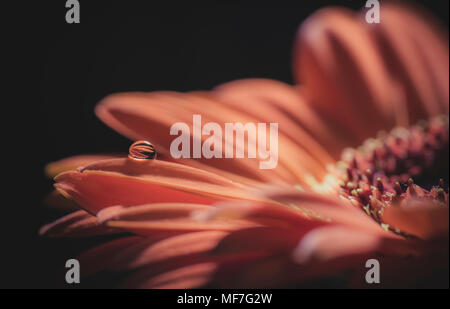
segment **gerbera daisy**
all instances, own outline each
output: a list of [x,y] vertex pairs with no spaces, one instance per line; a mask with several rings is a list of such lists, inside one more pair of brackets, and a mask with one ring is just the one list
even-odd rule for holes
[[[295,44],[293,66],[297,84],[293,86],[276,81],[261,79],[240,80],[221,85],[210,91],[182,93],[165,92],[113,94],[102,100],[96,108],[97,116],[116,131],[139,143],[131,148],[129,157],[78,156],[49,164],[46,171],[55,178],[57,191],[76,203],[81,209],[43,227],[40,233],[47,236],[75,237],[112,234],[116,237],[81,254],[79,258],[85,276],[94,276],[102,272],[122,273],[118,286],[146,288],[239,287],[300,287],[326,283],[335,286],[366,286],[364,265],[368,259],[379,259],[383,273],[382,286],[409,286],[435,273],[444,272],[448,285],[448,116],[449,96],[448,36],[424,14],[408,7],[388,4],[382,6],[382,24],[367,24],[362,14],[340,8],[324,8],[308,18],[300,28]],[[222,124],[229,122],[279,122],[279,157],[276,169],[260,170],[256,159],[171,159],[169,152],[171,140],[170,127],[177,122],[189,122],[194,114],[201,114],[204,120]]]

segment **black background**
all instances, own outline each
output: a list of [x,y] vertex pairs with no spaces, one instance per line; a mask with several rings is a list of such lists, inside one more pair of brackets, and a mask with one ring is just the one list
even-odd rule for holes
[[[41,239],[37,234],[39,227],[60,215],[43,207],[42,200],[51,189],[52,181],[44,176],[43,169],[46,163],[76,154],[106,152],[127,152],[130,142],[101,123],[94,115],[93,108],[99,100],[110,93],[128,91],[177,90],[207,90],[221,83],[236,79],[253,77],[270,78],[292,83],[291,70],[291,57],[293,41],[298,26],[310,14],[324,5],[337,4],[357,9],[363,8],[365,1],[326,1],[264,2],[260,1],[234,2],[167,2],[163,5],[155,1],[81,1],[81,23],[68,25],[65,21],[65,0],[20,2],[12,7],[2,6],[2,49],[7,52],[3,73],[5,77],[2,105],[3,159],[3,181],[2,230],[0,287],[64,287],[64,264],[79,248],[71,241]],[[427,1],[423,4],[436,13],[444,24],[448,25],[448,1]]]

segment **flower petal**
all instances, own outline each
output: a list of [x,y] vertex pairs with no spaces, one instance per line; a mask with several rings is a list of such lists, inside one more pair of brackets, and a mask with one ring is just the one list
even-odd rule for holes
[[303,227],[297,230],[279,228],[277,227],[254,227],[235,231],[234,231],[220,241],[213,252],[216,253],[244,253],[255,252],[268,255],[272,255],[276,253],[288,251],[294,248],[304,233],[310,229]]
[[82,155],[74,156],[57,161],[47,164],[45,168],[45,172],[47,176],[52,178],[61,173],[66,171],[75,170],[80,167],[83,167],[96,161],[98,161],[116,158],[122,157],[126,157],[126,155],[114,154],[93,154],[91,155]]
[[[328,153],[317,141],[318,140],[324,143],[331,141],[334,137],[324,122],[317,116],[295,88],[283,83],[275,81],[262,79],[246,79],[227,83],[219,86],[214,89],[212,95],[235,109],[251,116],[259,122],[272,123],[279,123],[280,134],[287,137],[293,141],[298,145],[295,152],[297,154],[295,159],[286,155],[286,161],[295,163],[295,160],[298,160],[297,164],[308,166],[308,161],[317,171],[334,161]],[[283,156],[286,152],[280,150],[280,160],[283,161]],[[317,162],[321,165],[317,167]]]
[[198,232],[182,234],[156,241],[151,239],[145,242],[141,242],[122,250],[112,257],[109,265],[109,269],[119,270],[136,268],[155,263],[169,263],[171,259],[180,258],[187,260],[189,256],[198,255],[208,255],[210,251],[216,247],[219,241],[223,239],[229,233],[222,231],[204,231]]
[[313,218],[309,218],[297,208],[290,207],[283,205],[269,204],[249,202],[222,202],[215,204],[215,207],[211,207],[205,210],[193,211],[191,215],[192,218],[199,221],[205,221],[213,219],[219,220],[236,219],[245,219],[265,226],[283,228],[289,228],[300,231],[325,224],[324,220],[313,220]]
[[72,198],[86,210],[94,215],[102,209],[110,206],[119,205],[128,206],[151,203],[168,202],[187,202],[207,204],[212,204],[216,200],[209,198],[181,191],[143,182],[138,180],[112,176],[108,175],[101,175],[93,173],[65,172],[56,178],[58,183],[54,184],[56,188]]
[[251,194],[246,186],[232,181],[220,176],[194,168],[174,163],[155,160],[138,161],[126,158],[101,161],[88,166],[78,172],[66,172],[57,176],[55,187],[70,196],[87,210],[95,214],[100,210],[106,207],[118,205],[128,206],[152,203],[169,202],[183,202],[205,204],[211,204],[220,199],[252,199],[257,200],[261,198]]
[[161,235],[161,236],[177,234],[200,231],[231,231],[256,226],[258,225],[253,222],[244,220],[217,221],[197,222],[193,221],[190,219],[173,219],[169,220],[139,221],[132,221],[112,220],[105,222],[106,226],[127,231],[135,234],[147,236]]
[[428,239],[440,236],[448,235],[449,227],[449,212],[448,205],[436,204],[429,201],[417,201],[415,202],[411,202],[406,205],[393,206],[385,208],[383,215],[383,221],[391,226],[409,234],[417,236],[423,239]]
[[404,92],[410,123],[443,113],[448,113],[449,105],[449,63],[448,34],[437,25],[434,18],[425,14],[423,8],[417,9],[407,6],[392,3],[381,6],[381,11],[383,22],[374,26],[368,26],[367,23],[362,22],[369,30],[371,35],[376,38],[379,52],[383,57],[387,68]]
[[294,252],[294,257],[295,261],[301,264],[313,261],[328,261],[339,257],[346,256],[358,255],[370,252],[375,251],[381,242],[381,238],[374,234],[370,234],[362,232],[356,229],[351,229],[341,226],[330,226],[316,229],[307,234],[300,242]]
[[367,215],[358,207],[351,205],[349,201],[340,199],[333,196],[327,196],[307,191],[303,192],[292,190],[281,190],[268,192],[266,196],[272,199],[298,208],[308,216],[314,219],[328,222],[332,224],[342,225],[357,228],[363,231],[388,238],[399,238],[394,233],[388,232],[381,228],[380,225]]
[[59,219],[51,223],[44,226],[40,229],[39,234],[42,235],[52,237],[77,237],[101,235],[116,233],[120,232],[119,231],[108,228],[99,223],[96,217],[90,214],[83,210],[79,210],[74,212]]
[[131,236],[129,237],[124,237],[103,243],[89,250],[82,253],[78,258],[78,259],[83,266],[83,270],[81,273],[83,277],[86,277],[103,270],[109,267],[111,261],[111,257],[125,249],[132,246],[143,242],[149,239],[137,236]]
[[126,207],[120,206],[114,206],[106,208],[98,212],[97,215],[99,222],[105,222],[111,220],[121,220],[140,221],[155,220],[170,219],[190,216],[191,212],[196,211],[203,211],[212,208],[208,205],[183,203],[182,203],[161,203],[157,204],[151,204]]
[[190,265],[173,270],[154,277],[143,276],[139,274],[135,277],[130,277],[124,285],[125,288],[154,289],[180,289],[199,288],[209,283],[217,268],[217,264],[212,262],[208,263],[202,263]]
[[80,206],[68,196],[65,196],[59,192],[55,189],[50,193],[46,196],[43,202],[45,205],[56,210],[65,211],[75,211],[80,209]]
[[356,14],[349,10],[337,8],[326,8],[320,10],[306,20],[300,28],[294,52],[294,72],[297,82],[303,84],[306,89],[311,106],[333,128],[343,141],[347,141],[347,146],[353,146],[358,145],[368,137],[373,136],[381,129],[392,127],[395,123],[391,93],[392,86],[390,77],[378,52],[366,29],[360,25],[356,18]]
[[[96,113],[99,118],[118,132],[134,140],[145,139],[155,144],[157,151],[170,157],[170,144],[175,137],[170,135],[170,127],[178,122],[185,122],[189,127],[192,134],[192,123],[194,114],[201,114],[203,123],[211,121],[222,123],[224,119],[228,122],[234,122],[249,119],[248,115],[240,114],[217,101],[202,96],[172,92],[155,92],[151,93],[127,93],[111,95],[102,100],[96,108]],[[185,164],[193,164],[197,161],[209,166],[256,180],[269,181],[281,181],[292,176],[280,166],[276,170],[262,170],[258,168],[259,161],[255,159],[226,160],[214,158],[209,159],[201,158],[195,160],[185,159],[176,160]],[[214,113],[204,113],[209,110],[214,110]],[[208,137],[203,135],[202,141]]]
[[[184,269],[188,269],[192,267],[196,268],[196,265],[203,264],[210,264],[214,266],[208,276],[202,284],[195,287],[206,286],[213,286],[218,282],[230,277],[234,272],[224,272],[220,270],[227,266],[231,265],[239,269],[244,266],[253,261],[257,261],[262,256],[257,254],[231,254],[220,255],[200,254],[187,258],[172,259],[169,261],[158,263],[156,267],[152,265],[140,268],[133,274],[130,276],[124,284],[124,287],[130,288],[143,287],[141,283],[151,282],[178,272]],[[185,282],[177,284],[177,288],[187,288],[191,285],[184,286]],[[167,285],[161,286],[159,288],[171,288]],[[144,285],[147,289],[152,286]]]

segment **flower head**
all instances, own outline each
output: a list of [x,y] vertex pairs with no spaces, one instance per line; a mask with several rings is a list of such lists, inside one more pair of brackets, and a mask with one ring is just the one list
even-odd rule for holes
[[[254,79],[236,81],[221,85],[211,91],[182,93],[171,92],[125,93],[108,96],[95,108],[98,117],[118,132],[137,142],[130,147],[129,157],[77,157],[50,164],[47,169],[55,178],[55,188],[82,208],[42,228],[41,235],[75,237],[98,235],[114,235],[113,240],[100,244],[80,255],[84,275],[93,276],[105,270],[124,274],[119,284],[125,287],[157,288],[222,287],[296,287],[327,284],[349,286],[364,286],[364,262],[372,257],[382,260],[386,275],[383,283],[388,286],[404,286],[448,267],[448,43],[442,31],[425,16],[411,8],[386,3],[382,8],[383,23],[375,25],[366,25],[359,14],[341,8],[326,8],[315,13],[300,27],[294,50],[294,72],[297,84],[293,86],[272,80]],[[207,121],[223,124],[230,121],[279,123],[279,155],[277,168],[264,170],[258,168],[258,161],[247,158],[232,159],[206,158],[174,160],[170,155],[170,128],[174,123],[191,119],[194,114],[200,114]],[[421,271],[404,275],[411,268]]]

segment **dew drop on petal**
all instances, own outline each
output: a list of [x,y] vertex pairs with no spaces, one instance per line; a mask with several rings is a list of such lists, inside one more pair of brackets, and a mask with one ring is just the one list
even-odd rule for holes
[[128,157],[131,159],[136,160],[141,160],[156,159],[156,152],[155,148],[150,142],[141,140],[142,141],[137,141],[132,144],[129,149],[129,153]]

